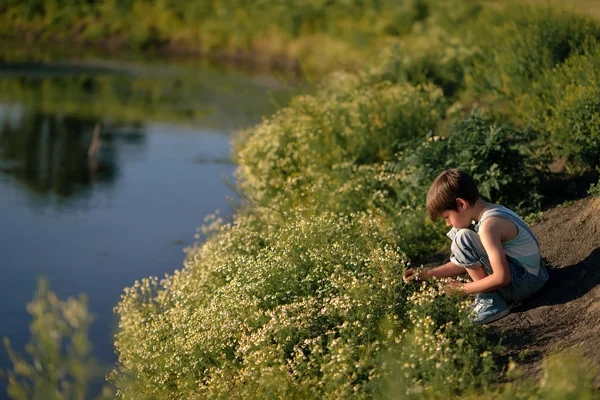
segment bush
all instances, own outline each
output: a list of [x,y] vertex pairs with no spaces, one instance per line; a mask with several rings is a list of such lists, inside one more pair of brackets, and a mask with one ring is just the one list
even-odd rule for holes
[[490,201],[498,202],[522,212],[538,210],[541,205],[540,183],[544,180],[545,167],[548,161],[546,157],[537,155],[530,141],[536,135],[531,132],[519,132],[480,117],[476,112],[453,123],[449,137],[439,137],[430,132],[428,138],[412,151],[400,158],[394,166],[395,170],[401,170],[410,175],[401,198],[415,198],[424,200],[430,184],[440,172],[452,168],[460,168],[471,174],[477,182],[481,195]]
[[455,133],[448,138],[448,166],[453,165],[470,173],[478,183],[480,193],[489,200],[502,203],[509,207],[525,212],[538,210],[541,206],[542,196],[540,192],[540,184],[543,180],[549,160],[541,151],[532,145],[532,139],[537,135],[531,131],[517,131],[481,118],[474,114],[463,119],[454,126]]
[[397,43],[383,50],[382,55],[374,65],[373,72],[383,80],[388,80],[394,82],[405,80],[415,85],[427,83],[432,83],[442,88],[445,96],[453,96],[464,88],[464,71],[470,65],[474,52],[474,48],[466,38],[469,34],[468,26],[475,21],[481,9],[481,2],[476,0],[462,1],[433,1],[416,1],[420,5],[422,16],[421,21],[412,25],[412,33],[404,37]]
[[[204,245],[190,252],[185,268],[159,283],[156,279],[143,280],[127,290],[117,309],[121,317],[116,342],[120,362],[112,377],[124,398],[189,398],[194,396],[204,398],[369,398],[384,392],[384,382],[397,365],[416,364],[401,370],[405,388],[440,389],[440,383],[449,377],[459,385],[450,385],[446,392],[479,384],[481,376],[473,378],[474,372],[492,360],[480,356],[483,344],[480,333],[465,318],[466,305],[457,308],[455,301],[442,296],[436,287],[405,286],[401,278],[407,264],[405,256],[390,244],[375,218],[368,214],[354,214],[345,218],[328,214],[307,219],[298,214],[285,226],[274,232],[258,235],[244,220],[224,227]],[[462,337],[465,343],[455,348],[455,342]]]
[[[31,338],[26,347],[27,357],[12,350],[9,339],[5,337],[4,342],[9,357],[13,364],[13,370],[4,371],[7,381],[6,391],[9,397],[14,400],[39,399],[72,400],[81,400],[90,398],[91,388],[98,385],[98,380],[103,374],[92,355],[92,346],[88,337],[88,331],[93,319],[87,308],[87,298],[83,295],[65,300],[61,300],[51,291],[45,278],[40,278],[33,301],[26,306],[32,317],[30,328]],[[104,386],[95,399],[99,400],[115,398],[111,387]]]
[[257,208],[286,210],[297,205],[334,212],[353,212],[367,209],[373,202],[375,187],[379,185],[377,176],[383,163],[393,159],[395,153],[408,147],[426,132],[435,127],[444,110],[441,90],[430,85],[416,87],[405,83],[394,85],[386,81],[371,85],[365,84],[361,77],[349,75],[335,75],[332,83],[313,96],[306,95],[295,98],[290,105],[259,125],[244,132],[235,145],[234,153],[239,166],[236,173],[241,190]]
[[598,391],[594,386],[594,381],[598,368],[582,354],[580,349],[574,347],[563,350],[557,353],[550,354],[542,361],[540,378],[537,382],[531,379],[524,379],[521,370],[514,361],[509,361],[508,372],[511,381],[498,388],[486,390],[481,396],[473,398],[473,400],[481,399],[504,400],[524,400],[537,399],[558,400],[562,399],[585,400],[597,399]]
[[558,66],[570,56],[582,52],[590,38],[600,39],[600,25],[591,18],[546,5],[526,5],[514,3],[499,10],[491,9],[483,13],[472,33],[473,43],[479,50],[473,66],[467,73],[466,80],[467,88],[472,94],[489,96],[495,94],[511,99],[530,90],[532,83],[545,71]]
[[428,83],[432,83],[441,88],[446,96],[454,96],[464,88],[464,77],[465,67],[469,65],[474,52],[471,48],[465,46],[463,40],[438,28],[432,28],[428,33],[411,36],[395,46],[390,47],[383,51],[375,69],[383,79],[395,82],[402,81],[407,81],[415,85]]
[[[597,183],[593,184],[591,184],[589,190],[588,189],[588,194],[589,194],[596,198],[600,198],[600,178]],[[597,172],[600,173],[600,167],[596,167]]]
[[564,157],[569,161],[568,166],[572,168],[584,168],[593,167],[600,163],[600,76],[598,72],[600,65],[600,50],[598,50],[598,42],[590,42],[582,54],[573,54],[560,66],[544,72],[533,87],[531,92],[520,96],[516,101],[521,118],[541,133],[543,138],[551,144],[550,148],[555,157]]

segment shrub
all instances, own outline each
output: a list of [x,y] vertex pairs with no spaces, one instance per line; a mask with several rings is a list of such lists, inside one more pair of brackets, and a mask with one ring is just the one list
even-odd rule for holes
[[[82,400],[90,397],[90,389],[102,374],[91,354],[92,347],[88,337],[88,330],[93,318],[87,309],[87,298],[83,295],[65,300],[61,300],[50,290],[46,278],[40,278],[33,301],[26,306],[33,319],[30,325],[31,338],[26,347],[27,356],[20,355],[12,349],[8,338],[4,338],[5,347],[13,364],[13,371],[5,371],[8,383],[6,389],[8,396],[14,400],[37,399],[52,399],[61,400],[65,399]],[[96,400],[113,398],[112,388],[105,385]]]
[[520,117],[527,123],[542,133],[542,137],[551,144],[550,148],[555,157],[564,157],[569,161],[568,166],[572,168],[583,168],[592,167],[600,163],[600,78],[598,71],[600,64],[600,50],[598,50],[598,42],[590,42],[583,53],[573,54],[559,67],[544,71],[530,92],[519,97],[516,102]]
[[532,140],[536,135],[531,131],[517,131],[481,118],[473,114],[454,125],[454,134],[448,138],[448,156],[447,163],[463,169],[470,173],[478,183],[480,193],[486,198],[495,202],[499,202],[521,211],[534,211],[540,209],[542,197],[540,191],[540,183],[544,179],[545,167],[548,163],[548,159],[541,150],[532,145]]
[[547,158],[536,154],[530,142],[535,135],[531,132],[519,132],[480,117],[476,112],[453,123],[449,137],[439,137],[430,132],[428,138],[412,151],[402,156],[394,165],[395,170],[401,170],[410,176],[403,189],[405,193],[397,197],[424,199],[430,184],[439,173],[449,168],[460,168],[470,173],[478,183],[480,193],[487,199],[524,212],[538,210],[541,204],[540,182],[544,179],[544,175]]
[[[589,190],[588,189],[588,194],[589,194],[596,198],[600,198],[600,178],[599,181],[597,183],[593,184],[591,184]],[[596,167],[597,172],[600,173],[600,167]]]
[[392,45],[383,50],[382,55],[374,64],[373,73],[381,79],[396,82],[404,80],[414,84],[432,83],[442,88],[445,96],[452,96],[464,88],[464,71],[470,64],[474,54],[473,47],[466,38],[469,34],[468,26],[475,21],[481,9],[481,2],[477,0],[461,1],[434,1],[416,1],[413,7],[420,10],[422,15],[418,23],[413,24],[411,33]]
[[416,34],[407,38],[401,42],[384,50],[375,68],[376,73],[380,75],[382,79],[396,82],[404,80],[416,85],[427,83],[433,83],[441,88],[446,96],[453,96],[464,88],[464,75],[465,69],[470,63],[474,53],[472,48],[465,46],[464,41],[456,35],[434,27],[424,34]]
[[511,99],[530,90],[532,82],[544,72],[558,66],[570,56],[582,52],[590,38],[600,39],[600,26],[594,19],[547,5],[527,5],[512,3],[499,10],[494,8],[483,13],[472,33],[473,43],[479,50],[473,66],[467,73],[466,82],[469,91],[477,95],[497,94],[503,97]]
[[[387,81],[368,86],[360,76],[339,74],[333,78],[333,82],[313,96],[297,96],[290,105],[259,125],[244,132],[235,145],[234,153],[239,166],[236,173],[241,191],[258,207],[284,210],[297,205],[336,212],[352,212],[366,209],[371,203],[381,164],[392,159],[399,150],[410,147],[413,142],[436,125],[444,109],[440,90],[430,85],[416,87],[405,83],[393,85]],[[356,184],[350,185],[349,178]],[[341,195],[339,189],[347,194]]]
[[577,348],[568,348],[557,353],[549,354],[542,360],[540,378],[537,382],[532,379],[524,379],[521,370],[514,361],[509,361],[508,374],[511,380],[500,387],[486,390],[482,395],[473,398],[473,400],[481,399],[516,400],[542,399],[557,400],[566,398],[576,400],[589,400],[597,398],[598,392],[594,385],[594,380],[598,371],[598,367],[581,354],[581,350]]
[[[442,296],[436,286],[420,288],[405,285],[400,278],[407,264],[405,256],[391,245],[373,215],[359,213],[344,217],[328,214],[310,218],[294,215],[290,223],[273,232],[258,235],[244,220],[224,227],[204,245],[190,252],[185,268],[159,283],[156,279],[146,279],[127,290],[117,309],[121,317],[116,342],[120,364],[111,377],[118,384],[120,396],[127,398],[153,397],[162,398],[255,398],[274,397],[297,398],[367,398],[383,392],[385,378],[399,365],[408,363],[416,366],[401,371],[405,379],[405,391],[412,387],[431,390],[448,377],[467,386],[477,385],[481,380],[472,373],[490,360],[481,356],[481,335],[465,318],[466,305],[456,308],[455,301]],[[463,347],[453,346],[460,337],[464,339]],[[464,386],[450,386],[450,392]]]

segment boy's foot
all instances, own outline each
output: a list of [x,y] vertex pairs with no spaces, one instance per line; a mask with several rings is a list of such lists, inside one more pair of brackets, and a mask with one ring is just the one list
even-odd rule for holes
[[476,324],[481,325],[490,323],[500,319],[510,314],[510,308],[504,299],[497,293],[493,292],[494,293],[483,293],[478,295],[471,306],[471,312],[470,319]]

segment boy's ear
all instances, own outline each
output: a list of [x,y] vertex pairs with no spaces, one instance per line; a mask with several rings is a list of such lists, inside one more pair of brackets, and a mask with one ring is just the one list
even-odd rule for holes
[[457,198],[456,201],[457,210],[463,210],[468,208],[469,207],[469,203],[465,200],[461,198]]

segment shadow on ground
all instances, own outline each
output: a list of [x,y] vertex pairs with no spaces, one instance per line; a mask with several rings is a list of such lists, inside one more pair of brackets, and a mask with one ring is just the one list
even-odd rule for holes
[[[499,365],[506,365],[511,358],[519,363],[526,377],[536,377],[539,371],[542,358],[549,353],[576,346],[581,347],[585,356],[596,365],[600,365],[600,199],[593,200],[588,198],[566,206],[560,206],[544,213],[543,220],[533,228],[541,244],[543,254],[549,268],[549,281],[541,291],[530,300],[513,307],[509,316],[489,326],[490,338],[501,342],[504,346]],[[600,374],[596,380],[596,384],[600,389]]]

